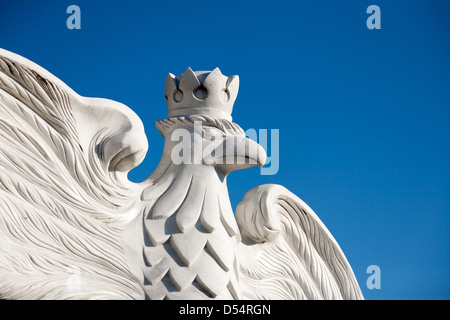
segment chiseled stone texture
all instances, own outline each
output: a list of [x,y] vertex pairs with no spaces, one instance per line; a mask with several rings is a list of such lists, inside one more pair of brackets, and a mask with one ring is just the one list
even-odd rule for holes
[[[147,180],[138,184],[129,181],[126,174],[142,161],[147,151],[148,145],[142,122],[131,109],[115,101],[80,96],[53,75],[30,61],[0,48],[0,299],[11,299],[363,299],[362,295],[349,263],[334,238],[313,211],[300,199],[280,185],[262,185],[247,192],[234,214],[229,200],[226,178],[233,171],[264,164],[267,155],[262,147],[246,137],[244,131],[232,121],[231,113],[239,88],[239,76],[225,77],[219,70],[195,72],[189,68],[180,76],[169,74],[166,80],[165,97],[169,113],[167,118],[156,122],[156,126],[165,139],[163,154],[159,165]],[[180,141],[172,138],[181,134],[189,141],[191,153],[184,153],[182,162],[174,159]],[[220,152],[195,154],[195,150],[209,149],[213,140]]]

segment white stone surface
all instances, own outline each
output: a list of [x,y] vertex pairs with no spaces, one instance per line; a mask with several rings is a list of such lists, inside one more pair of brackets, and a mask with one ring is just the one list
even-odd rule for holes
[[[248,191],[234,216],[228,195],[226,176],[233,171],[264,163],[266,155],[263,148],[245,136],[244,131],[232,121],[231,112],[238,92],[239,78],[223,76],[218,68],[210,72],[193,72],[190,68],[181,76],[167,75],[165,93],[169,114],[168,118],[157,122],[157,128],[165,138],[163,156],[155,172],[142,184],[128,182],[127,172],[139,164],[147,152],[147,140],[142,122],[128,107],[111,100],[81,97],[49,72],[22,57],[0,48],[0,299],[343,299],[361,299],[362,295],[350,266],[335,240],[313,211],[295,195],[279,185],[264,185]],[[203,150],[211,144],[211,134],[221,138],[216,141],[223,153],[189,155],[191,161],[176,163],[174,156],[179,146],[171,137],[180,130],[190,136],[191,150]],[[202,125],[203,131],[195,130],[198,123]],[[237,141],[231,148],[228,141]]]

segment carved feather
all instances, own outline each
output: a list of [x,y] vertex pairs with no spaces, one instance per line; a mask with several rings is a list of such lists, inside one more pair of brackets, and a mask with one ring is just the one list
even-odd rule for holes
[[[142,296],[142,291],[133,277],[121,238],[125,225],[136,216],[135,200],[140,190],[129,183],[119,171],[126,171],[139,163],[146,151],[146,140],[142,124],[136,115],[126,107],[116,102],[79,96],[58,79],[40,67],[21,57],[4,50],[0,50],[0,269],[0,299],[70,299],[137,298]],[[143,139],[126,139],[129,135],[145,137]]]
[[342,251],[336,241],[314,212],[300,199],[285,188],[278,185],[262,185],[247,192],[244,198],[237,208],[236,217],[244,241],[239,248],[240,266],[243,295],[253,299],[362,299],[363,297],[352,270]]
[[213,168],[206,168],[202,171],[194,170],[189,166],[182,168],[167,160],[160,163],[167,168],[156,170],[164,172],[153,185],[148,187],[144,193],[153,197],[144,197],[145,201],[149,201],[149,208],[144,219],[144,224],[149,240],[144,250],[147,266],[144,270],[146,281],[144,288],[149,299],[155,300],[162,299],[208,299],[212,298],[229,299],[235,299],[239,297],[235,269],[235,248],[239,240],[236,236],[237,232],[237,225],[232,234],[228,233],[224,222],[231,218],[223,218],[229,216],[234,219],[228,199],[219,200],[219,195],[225,191],[225,185],[221,182]]

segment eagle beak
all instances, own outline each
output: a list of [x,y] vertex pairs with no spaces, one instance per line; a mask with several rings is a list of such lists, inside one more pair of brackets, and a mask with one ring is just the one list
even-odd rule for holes
[[248,138],[246,138],[243,142],[245,146],[245,150],[249,150],[245,157],[248,159],[250,164],[256,164],[260,167],[264,166],[266,162],[267,156],[266,152],[262,146],[256,142]]
[[222,162],[218,167],[226,174],[233,171],[252,167],[257,165],[261,167],[265,164],[267,157],[266,153],[263,147],[256,142],[248,138],[244,138],[233,136],[224,140],[224,150]]

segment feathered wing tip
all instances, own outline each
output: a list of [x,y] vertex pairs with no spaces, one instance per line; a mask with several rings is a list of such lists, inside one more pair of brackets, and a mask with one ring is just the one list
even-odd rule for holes
[[[148,143],[142,122],[138,116],[128,107],[118,102],[108,99],[84,97],[79,95],[59,79],[41,67],[25,58],[0,48],[0,96],[2,104],[2,111],[9,114],[9,118],[4,117],[3,121],[19,126],[22,132],[31,132],[35,138],[42,138],[41,151],[51,148],[65,164],[75,166],[72,157],[78,157],[94,169],[98,169],[95,177],[115,188],[123,184],[128,188],[129,182],[126,178],[126,173],[141,163],[144,158],[148,148]],[[81,174],[72,169],[72,175],[82,181]],[[97,181],[91,177],[87,177],[93,184]],[[72,150],[65,149],[66,145],[70,145]],[[55,137],[63,141],[54,141]],[[107,189],[106,193],[115,192]],[[107,201],[113,200],[111,196]]]
[[364,299],[352,270],[346,258],[336,241],[314,212],[300,199],[285,188],[278,185],[263,185],[249,191],[237,208],[236,217],[244,242],[239,249],[241,278],[243,290],[249,298],[258,299]]
[[[104,99],[81,97],[49,72],[28,60],[5,50],[0,49],[0,287],[0,298],[23,299],[54,298],[57,291],[60,298],[83,298],[106,296],[124,298],[137,297],[141,294],[133,281],[120,239],[120,233],[124,226],[137,215],[136,200],[141,188],[126,180],[126,173],[143,159],[147,149],[147,142],[142,123],[134,112],[120,103]],[[76,270],[75,275],[80,281],[80,286],[68,286],[74,275],[70,270]]]

